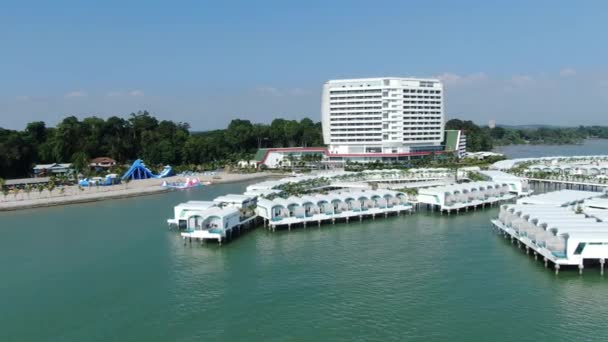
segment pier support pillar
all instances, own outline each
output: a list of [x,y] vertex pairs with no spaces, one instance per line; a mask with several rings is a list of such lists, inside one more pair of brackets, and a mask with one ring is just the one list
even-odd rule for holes
[[321,222],[322,221],[318,220],[318,226],[320,229]]
[[529,253],[529,247],[527,246],[525,247],[526,251],[527,256]]
[[544,262],[544,267],[547,268],[548,266],[548,259],[545,257],[543,258]]
[[555,274],[558,275],[559,273],[560,265],[558,264],[556,264],[554,265],[555,269]]
[[580,263],[578,267],[579,269],[579,275],[582,275],[583,273],[583,271],[584,267],[582,263],[581,264]]
[[349,217],[347,216],[345,219],[347,224],[349,221]]
[[375,220],[375,214],[376,213],[372,214],[372,219]]
[[537,260],[538,256],[537,257],[537,253],[535,250],[533,254],[534,254],[534,259]]
[[600,275],[604,276],[604,271],[605,259],[600,259]]
[[362,215],[359,215],[359,221],[362,222]]
[[218,240],[219,246],[223,245],[222,244],[222,240],[220,237]]
[[335,218],[332,218],[332,224],[335,224]]
[[306,228],[307,224],[307,223],[305,220],[303,223],[303,227]]
[[292,230],[291,229],[291,224],[288,224],[288,231]]

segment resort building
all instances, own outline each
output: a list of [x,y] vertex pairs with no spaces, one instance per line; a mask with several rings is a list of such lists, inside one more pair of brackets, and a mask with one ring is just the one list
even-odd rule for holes
[[466,136],[461,130],[445,130],[444,135],[443,144],[436,148],[435,147],[424,150],[420,149],[413,152],[405,153],[361,153],[363,154],[351,153],[344,154],[338,153],[331,153],[329,148],[325,147],[301,147],[279,148],[263,148],[258,150],[253,161],[243,161],[239,162],[239,167],[245,168],[250,167],[251,163],[256,163],[258,167],[264,165],[269,168],[296,167],[300,166],[315,169],[330,166],[343,167],[345,163],[350,162],[366,163],[379,161],[386,163],[406,162],[412,159],[419,158],[433,154],[439,155],[447,153],[454,153],[461,158],[466,155]]
[[425,204],[432,210],[446,211],[449,213],[453,211],[465,210],[479,206],[491,205],[498,202],[512,199],[516,196],[509,193],[509,186],[507,183],[487,182],[471,182],[469,183],[455,184],[444,186],[420,189],[417,196],[419,204]]
[[190,213],[199,213],[217,205],[212,201],[187,201],[189,202],[181,203],[174,207],[174,219],[168,219],[167,222],[170,226],[174,226],[180,229],[186,229],[188,226],[188,217],[190,217]]
[[213,203],[220,207],[234,207],[238,209],[246,209],[252,206],[255,206],[257,202],[257,197],[253,196],[234,194],[229,194],[221,196],[214,199]]
[[95,158],[90,161],[90,166],[91,168],[97,170],[95,171],[100,171],[109,169],[115,166],[117,162],[113,159],[108,157],[97,157],[99,158]]
[[[498,218],[492,221],[493,225],[507,238],[517,242],[518,246],[524,246],[528,255],[531,251],[537,259],[539,255],[543,258],[546,268],[548,261],[554,262],[556,274],[563,265],[577,265],[581,274],[586,262],[599,263],[603,274],[605,260],[608,256],[608,223],[575,211],[572,206],[555,206],[562,194],[549,194],[545,196],[554,196],[553,204],[518,205],[502,205]],[[588,194],[582,194],[578,196],[571,194],[571,198],[587,198]]]
[[74,171],[71,163],[54,163],[52,164],[39,164],[34,166],[33,171],[35,177],[42,177],[55,175],[67,175],[73,173]]
[[293,225],[311,223],[319,225],[324,222],[342,220],[348,221],[353,218],[363,219],[363,217],[370,217],[374,218],[378,215],[386,216],[391,213],[409,212],[412,208],[408,201],[408,196],[402,192],[385,190],[377,191],[344,191],[326,194],[318,194],[309,196],[282,198],[277,198],[273,200],[261,199],[257,203],[256,214],[264,219],[265,225],[274,230],[278,226],[285,226],[289,228]]
[[489,181],[500,183],[506,183],[509,187],[509,192],[517,195],[518,196],[523,196],[530,195],[533,191],[530,187],[527,179],[523,178],[510,174],[501,171],[491,170],[481,170],[477,172],[484,177]]
[[398,78],[388,77],[382,78],[332,80],[325,83],[323,87],[321,110],[324,142],[329,146],[330,155],[362,155],[370,154],[378,156],[389,155],[406,155],[413,152],[441,151],[444,134],[444,102],[443,85],[438,79]]
[[207,240],[215,240],[220,243],[226,238],[231,236],[234,229],[239,230],[248,223],[253,223],[255,216],[253,212],[247,213],[241,211],[239,206],[246,205],[251,198],[245,199],[235,197],[241,195],[227,195],[216,198],[214,201],[189,201],[178,205],[174,207],[174,218],[166,220],[170,227],[174,227],[184,231],[181,234],[182,238],[191,240],[193,239],[202,241]]

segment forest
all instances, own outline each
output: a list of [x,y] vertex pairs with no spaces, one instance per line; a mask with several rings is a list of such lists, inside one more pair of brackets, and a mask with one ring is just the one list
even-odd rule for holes
[[253,124],[248,120],[233,120],[226,129],[203,132],[191,132],[189,124],[158,119],[146,111],[129,114],[127,119],[114,116],[104,119],[97,117],[88,117],[80,120],[74,116],[67,117],[54,127],[49,127],[42,121],[28,123],[23,131],[9,130],[0,128],[0,177],[5,178],[28,177],[34,164],[56,163],[72,163],[79,168],[86,168],[89,160],[98,157],[110,157],[121,163],[127,163],[141,157],[149,166],[170,165],[202,165],[205,169],[210,169],[251,157],[259,147],[306,146],[322,146],[321,125],[309,119],[293,120],[275,119],[269,124]]
[[[141,158],[151,167],[168,164],[174,166],[199,166],[204,169],[213,169],[245,159],[250,159],[259,147],[323,146],[321,123],[307,118],[300,120],[275,119],[269,124],[253,123],[248,120],[235,119],[224,129],[201,132],[192,132],[188,123],[160,120],[146,111],[139,111],[124,118],[113,116],[106,119],[93,116],[80,120],[74,116],[67,117],[54,127],[48,127],[43,121],[31,122],[21,131],[0,128],[0,178],[28,177],[34,164],[62,162],[72,162],[78,169],[86,168],[90,159],[98,157],[110,157],[122,164]],[[467,146],[469,151],[487,151],[498,145],[527,143],[536,144],[578,143],[589,137],[608,138],[608,127],[546,128],[531,129],[495,128],[481,127],[470,121],[451,119],[446,124],[446,129],[463,129],[467,135]]]

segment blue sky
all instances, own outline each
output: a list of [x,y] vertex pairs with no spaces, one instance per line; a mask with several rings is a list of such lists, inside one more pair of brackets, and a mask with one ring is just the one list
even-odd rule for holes
[[608,46],[605,42],[608,29],[608,1],[195,1],[3,1],[0,7],[0,127],[23,128],[28,121],[43,120],[53,125],[68,115],[121,116],[145,108],[162,118],[189,122],[195,130],[222,128],[233,118],[244,118],[259,122],[270,122],[274,117],[320,119],[320,88],[326,80],[334,78],[391,76],[440,77],[446,82],[446,115],[485,123],[491,119],[507,124],[546,123],[568,125],[608,123]]

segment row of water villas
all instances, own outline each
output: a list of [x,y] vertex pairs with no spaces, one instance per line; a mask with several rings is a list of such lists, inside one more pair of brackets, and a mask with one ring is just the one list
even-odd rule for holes
[[315,224],[319,226],[323,223],[342,221],[347,222],[352,219],[375,218],[379,216],[387,216],[391,214],[410,213],[413,207],[408,201],[408,196],[402,192],[387,190],[379,190],[375,191],[364,191],[350,192],[346,191],[327,194],[319,194],[299,197],[279,198],[273,200],[261,199],[257,201],[256,213],[264,220],[264,226],[274,231],[279,227],[286,227],[290,230],[293,225],[300,225],[305,227],[309,224]]
[[419,204],[425,205],[430,211],[438,211],[449,214],[452,212],[458,213],[462,210],[468,211],[470,208],[474,210],[479,207],[491,206],[497,203],[510,200],[518,196],[515,194],[511,194],[509,184],[505,183],[489,182],[471,182],[469,183],[455,184],[444,186],[422,189],[419,190],[417,198]]
[[532,165],[526,169],[527,172],[541,172],[558,174],[563,175],[578,175],[589,176],[608,175],[608,165],[606,162],[601,164],[593,165],[594,164],[578,165],[536,165]]
[[546,268],[549,262],[554,264],[556,275],[562,266],[577,266],[581,275],[586,263],[599,263],[603,275],[605,261],[608,256],[608,223],[585,214],[580,208],[585,201],[603,195],[600,193],[566,190],[530,197],[530,198],[515,204],[501,206],[498,218],[492,221],[493,226],[507,238],[511,238],[511,243],[517,242],[518,247],[524,247],[527,254],[532,253],[536,260],[540,255]]

